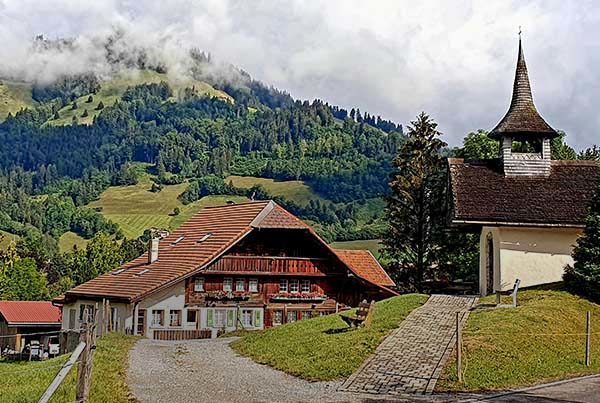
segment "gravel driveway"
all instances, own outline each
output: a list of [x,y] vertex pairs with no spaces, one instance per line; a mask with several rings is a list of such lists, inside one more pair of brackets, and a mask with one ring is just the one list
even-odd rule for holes
[[336,392],[339,382],[308,382],[291,376],[238,355],[228,346],[232,338],[170,342],[141,339],[130,352],[128,382],[133,393],[142,403],[161,402],[182,403],[187,402],[334,402],[355,400],[349,395]]

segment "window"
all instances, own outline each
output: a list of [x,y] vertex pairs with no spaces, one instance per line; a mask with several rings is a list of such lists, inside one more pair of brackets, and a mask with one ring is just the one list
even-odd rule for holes
[[302,311],[302,315],[301,319],[303,320],[308,319],[310,319],[312,315],[311,312],[312,311]]
[[[96,306],[92,305],[81,304],[80,306],[79,317],[79,321],[84,322],[84,321],[89,322],[94,322],[95,312],[95,307]],[[84,319],[84,313],[87,308],[88,313],[88,317]]]
[[171,327],[176,327],[181,326],[181,318],[182,314],[181,310],[170,310],[170,322],[169,322]]
[[76,315],[76,309],[71,308],[69,311],[68,328],[71,329],[75,329]]
[[232,291],[232,278],[224,278],[223,281],[223,291]]
[[236,279],[235,284],[235,291],[237,292],[241,292],[245,291],[245,280],[243,279]]
[[277,311],[273,311],[273,316],[272,323],[274,326],[277,325],[281,325],[283,321],[283,311],[279,310],[275,310]]
[[204,290],[204,285],[205,281],[203,277],[198,277],[200,278],[196,278],[194,284],[194,291],[197,292],[203,292]]
[[295,279],[293,279],[289,281],[289,292],[292,293],[298,293],[299,291],[299,280]]
[[186,321],[189,323],[195,323],[197,322],[198,312],[199,311],[195,310],[188,309],[187,312]]
[[310,279],[303,279],[301,283],[301,292],[304,293],[310,293],[311,289]]
[[227,311],[222,309],[218,309],[214,311],[214,327],[218,328],[222,328],[225,327],[226,321],[226,313]]
[[250,279],[249,282],[249,287],[248,291],[252,293],[257,293],[258,291],[258,279]]
[[287,323],[292,323],[297,321],[298,317],[298,312],[296,311],[288,311],[287,314]]
[[288,292],[288,283],[287,279],[280,279],[279,290],[279,292]]
[[164,310],[152,310],[152,323],[151,321],[152,326],[164,326]]
[[254,327],[253,318],[253,310],[242,310],[242,324],[244,328],[253,327]]

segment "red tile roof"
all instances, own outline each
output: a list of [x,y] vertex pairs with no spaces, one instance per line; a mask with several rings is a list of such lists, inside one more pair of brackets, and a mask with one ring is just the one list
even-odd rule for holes
[[374,256],[367,250],[348,250],[332,249],[335,253],[346,265],[350,266],[357,275],[366,280],[377,285],[385,287],[392,287],[396,285],[394,282],[384,270]]
[[[255,228],[279,228],[307,230],[329,249],[328,245],[305,223],[272,201],[257,201],[245,203],[204,208],[167,237],[160,241],[159,246],[158,260],[148,265],[148,253],[120,267],[78,286],[65,293],[65,299],[81,297],[107,297],[129,301],[137,301],[158,290],[169,286],[201,269],[214,261]],[[358,276],[362,277],[354,267],[347,267]],[[366,277],[367,282],[380,286]],[[382,271],[381,267],[375,262],[376,266]]]
[[60,314],[60,308],[52,305],[52,303],[48,301],[0,301],[0,314],[7,321],[9,325],[23,324],[27,325],[40,324],[60,324],[61,319]]

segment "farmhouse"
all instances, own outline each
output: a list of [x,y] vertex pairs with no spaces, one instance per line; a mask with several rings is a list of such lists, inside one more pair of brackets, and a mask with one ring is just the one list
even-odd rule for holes
[[600,175],[600,166],[594,161],[552,161],[551,156],[551,140],[559,135],[539,114],[534,104],[520,38],[518,57],[511,104],[507,113],[488,136],[500,141],[500,159],[480,161],[465,161],[461,159],[449,159],[452,223],[480,231],[480,293],[484,295],[511,289],[516,279],[521,279],[521,286],[531,286],[561,281],[565,265],[572,264],[571,251],[585,224],[588,207]]
[[99,308],[98,317],[105,319],[106,328],[161,339],[202,337],[217,330],[260,329],[334,312],[343,306],[355,306],[363,299],[382,299],[396,294],[391,288],[395,284],[368,251],[333,250],[305,223],[272,201],[257,201],[204,208],[178,229],[163,239],[152,239],[148,253],[112,271],[74,288],[54,302],[63,304],[63,329],[77,328],[87,312],[92,315]]
[[59,331],[61,327],[60,309],[48,301],[0,301],[0,351],[7,349],[19,352],[29,343],[33,340],[41,341],[41,344],[46,345],[50,336],[49,333]]

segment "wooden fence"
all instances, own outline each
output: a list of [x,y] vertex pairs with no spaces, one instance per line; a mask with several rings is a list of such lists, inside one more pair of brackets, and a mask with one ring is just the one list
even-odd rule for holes
[[211,338],[211,330],[196,330],[154,330],[154,340],[181,340],[200,339],[204,339]]

